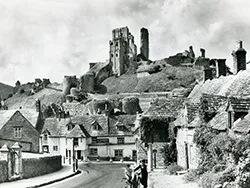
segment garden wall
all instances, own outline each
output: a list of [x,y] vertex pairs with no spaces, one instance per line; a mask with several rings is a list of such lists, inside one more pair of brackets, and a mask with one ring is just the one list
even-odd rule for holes
[[62,168],[61,157],[62,156],[49,156],[49,157],[31,158],[22,160],[23,168],[23,178],[26,178],[38,176],[54,172],[59,170]]
[[8,167],[7,161],[0,161],[0,183],[6,181],[7,181],[8,177],[8,170],[7,165]]

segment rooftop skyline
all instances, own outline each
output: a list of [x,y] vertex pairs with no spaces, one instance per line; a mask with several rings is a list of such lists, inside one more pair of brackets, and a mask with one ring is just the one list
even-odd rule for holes
[[61,82],[64,75],[75,75],[79,76],[85,73],[89,67],[88,63],[104,61],[109,58],[109,41],[112,37],[111,33],[113,29],[121,27],[128,26],[131,32],[135,37],[135,41],[138,51],[140,46],[140,28],[144,27],[149,30],[149,58],[153,60],[161,59],[185,50],[192,44],[197,57],[200,53],[199,48],[206,48],[206,56],[213,58],[227,58],[227,64],[231,65],[233,60],[231,54],[235,48],[235,40],[243,40],[243,46],[249,53],[247,53],[247,61],[249,61],[250,45],[249,31],[250,27],[248,22],[249,14],[250,2],[246,0],[232,1],[234,0],[206,0],[199,2],[192,0],[160,0],[156,1],[144,0],[121,0],[117,1],[113,0],[100,1],[96,0],[74,0],[70,1],[64,0],[52,0],[54,1],[42,0],[33,1],[31,0],[13,1],[0,0],[0,82],[6,83],[13,86],[18,79],[22,83],[33,81],[35,77],[44,78],[49,78],[53,81]]

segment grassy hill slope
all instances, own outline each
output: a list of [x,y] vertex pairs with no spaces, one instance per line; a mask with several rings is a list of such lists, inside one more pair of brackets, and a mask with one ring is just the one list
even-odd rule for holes
[[14,88],[13,87],[0,82],[0,95],[2,98],[3,99],[9,98],[7,97],[11,94],[13,94],[13,90]]
[[149,76],[141,78],[137,78],[137,74],[125,74],[117,78],[115,77],[111,77],[107,79],[102,83],[107,89],[107,93],[118,93],[116,92],[122,93],[145,92],[152,92],[171,91],[176,88],[182,87],[191,88],[198,78],[199,81],[202,77],[202,70],[192,69],[194,68],[182,67],[168,66],[163,68],[160,72],[152,74]]

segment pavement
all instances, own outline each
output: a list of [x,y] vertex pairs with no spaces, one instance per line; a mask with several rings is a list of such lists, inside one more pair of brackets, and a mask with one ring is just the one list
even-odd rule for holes
[[[63,165],[62,169],[58,171],[48,174],[32,178],[19,180],[10,182],[1,183],[0,186],[2,188],[12,188],[16,187],[21,188],[34,188],[52,184],[74,176],[77,176],[79,174],[84,175],[89,173],[86,171],[80,170],[76,172],[73,172],[72,165]],[[151,188],[177,188],[175,187],[182,188],[198,188],[198,184],[194,182],[192,183],[186,183],[183,178],[184,175],[169,175],[169,173],[164,169],[154,169],[153,171],[149,173],[148,187]],[[91,163],[107,164],[111,163],[106,161],[97,162],[91,161]],[[121,164],[121,162],[112,162],[114,163]],[[129,163],[131,164],[131,162],[123,162],[124,164]]]
[[198,188],[198,184],[195,182],[188,182],[188,183],[184,181],[184,175],[170,175],[168,171],[165,169],[154,169],[153,171],[149,173],[148,187],[151,188]]
[[87,172],[81,171],[73,172],[72,165],[63,165],[61,170],[48,174],[40,176],[27,179],[17,180],[18,181],[7,182],[1,183],[0,186],[2,188],[17,188],[15,187],[22,188],[30,188],[41,187],[45,185],[51,184],[55,182],[61,181],[65,179],[69,178],[81,173],[86,173],[87,175]]
[[[81,173],[86,173],[87,175],[87,172],[80,170],[77,172],[73,172],[72,165],[62,165],[62,169],[58,171],[48,174],[36,177],[25,179],[15,181],[0,183],[0,187],[3,188],[12,188],[16,187],[21,188],[32,188],[41,187],[47,185],[64,180],[65,179],[69,178]],[[98,162],[94,161],[91,161],[91,163],[102,164],[110,164],[110,162],[108,161],[102,161]],[[121,162],[119,161],[115,161],[111,162],[115,164],[117,163],[118,164],[124,163],[125,164],[127,163],[134,164],[134,162],[128,161]],[[90,163],[88,162],[79,162],[79,164],[82,163]]]

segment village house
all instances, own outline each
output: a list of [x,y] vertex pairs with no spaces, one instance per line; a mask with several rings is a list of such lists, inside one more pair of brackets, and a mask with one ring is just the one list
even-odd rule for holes
[[[242,41],[237,41],[237,49],[232,53],[234,60],[234,68],[233,72],[236,75],[230,75],[231,73],[225,64],[225,59],[208,59],[199,65],[203,66],[204,76],[203,82],[196,85],[188,97],[188,102],[181,111],[177,119],[174,123],[176,133],[177,153],[178,153],[177,164],[186,169],[194,169],[198,167],[199,161],[199,154],[198,149],[193,141],[195,130],[196,127],[203,126],[204,124],[213,130],[221,132],[228,132],[232,135],[246,133],[248,129],[247,127],[249,107],[250,103],[249,99],[243,96],[249,96],[248,87],[249,71],[246,70],[246,57],[245,59],[246,52],[242,46]],[[204,61],[204,59],[205,55],[202,55]]]
[[164,159],[162,155],[161,151],[165,145],[169,143],[169,137],[170,123],[174,121],[176,118],[184,100],[182,97],[174,97],[168,98],[156,99],[152,102],[148,110],[142,114],[138,114],[136,122],[137,131],[135,136],[136,138],[136,144],[138,156],[138,161],[142,159],[147,159],[148,163],[149,171],[153,168],[161,166],[162,168],[164,165]]
[[88,115],[76,116],[64,119],[54,118],[46,118],[44,126],[41,136],[41,149],[45,154],[45,152],[62,155],[64,159],[71,159],[74,157],[80,160],[95,159],[99,158],[102,159],[107,159],[111,157],[117,160],[122,158],[126,158],[131,160],[136,158],[135,140],[133,134],[135,115],[106,116],[104,113],[99,115]]
[[40,109],[40,102],[38,99],[36,102],[36,110],[34,109],[30,109],[8,110],[1,110],[0,113],[0,145],[2,145],[6,143],[12,146],[15,142],[19,142],[22,147],[22,151],[37,152],[39,152],[39,139],[43,124],[43,118]]

